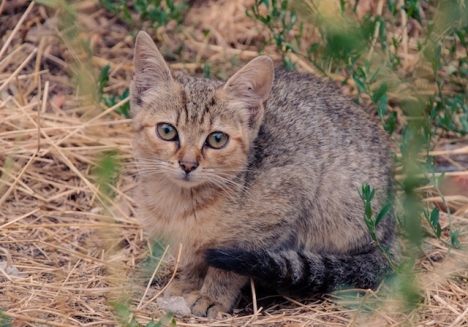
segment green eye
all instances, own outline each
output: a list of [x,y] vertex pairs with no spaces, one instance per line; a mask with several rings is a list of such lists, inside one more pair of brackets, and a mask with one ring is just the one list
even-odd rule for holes
[[206,144],[210,147],[215,149],[219,149],[223,147],[227,144],[229,138],[227,134],[220,132],[213,132],[207,137]]
[[178,137],[177,130],[171,124],[165,123],[159,123],[156,128],[157,133],[160,138],[166,141],[173,141],[177,140],[177,135]]

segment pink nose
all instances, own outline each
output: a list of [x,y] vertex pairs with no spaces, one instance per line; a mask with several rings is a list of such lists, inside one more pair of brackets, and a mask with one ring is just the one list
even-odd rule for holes
[[183,170],[188,174],[197,168],[199,164],[197,163],[199,162],[183,161],[179,161],[179,164],[182,170]]

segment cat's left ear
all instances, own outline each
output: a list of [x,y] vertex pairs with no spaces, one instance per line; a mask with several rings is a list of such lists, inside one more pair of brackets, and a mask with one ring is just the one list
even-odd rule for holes
[[274,68],[272,60],[267,56],[261,56],[252,60],[227,81],[224,87],[229,99],[239,105],[244,109],[248,110],[250,125],[254,127],[258,128],[263,118],[264,107],[264,103],[267,99],[271,90],[274,78]]
[[150,89],[168,85],[172,80],[171,72],[169,67],[150,36],[145,31],[140,31],[136,38],[134,53],[134,75],[131,84],[131,111],[133,115],[141,105],[141,98],[143,94]]

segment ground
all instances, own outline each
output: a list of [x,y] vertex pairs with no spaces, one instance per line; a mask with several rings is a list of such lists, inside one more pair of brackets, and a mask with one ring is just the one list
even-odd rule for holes
[[[123,111],[128,100],[125,91],[131,79],[133,42],[135,29],[102,8],[97,0],[76,1],[72,6],[58,10],[40,4],[61,2],[49,1],[2,0],[0,6],[0,282],[1,326],[109,326],[124,325],[121,321],[124,309],[141,324],[160,319],[166,314],[157,308],[156,299],[173,275],[176,258],[165,255],[157,267],[155,258],[164,251],[146,240],[137,218],[134,190],[137,183],[136,168],[132,155],[130,121]],[[411,307],[386,284],[374,291],[337,292],[301,302],[287,298],[278,298],[276,304],[263,308],[246,296],[236,312],[216,320],[194,317],[175,317],[178,326],[468,326],[468,257],[466,251],[468,240],[468,138],[462,134],[445,133],[431,143],[431,154],[446,172],[440,184],[440,194],[430,185],[418,188],[424,195],[424,205],[440,207],[441,240],[428,231],[416,259],[414,283],[421,298]],[[183,22],[170,21],[158,30],[143,22],[141,27],[151,32],[172,68],[196,74],[224,79],[261,50],[272,57],[277,65],[282,65],[282,56],[275,46],[267,42],[271,37],[270,30],[245,14],[254,0],[220,0],[216,1],[191,1]],[[416,44],[418,34],[415,26],[404,50],[410,63],[403,68],[408,69],[418,56]],[[356,95],[356,84],[334,71],[325,77],[342,82],[344,93]],[[290,53],[286,58],[297,62],[298,71],[317,72],[313,64]],[[378,1],[362,1],[359,11],[379,11]],[[452,230],[458,230],[459,249],[452,247],[447,240]],[[397,170],[397,180],[404,178]],[[77,14],[67,16],[67,10]]]

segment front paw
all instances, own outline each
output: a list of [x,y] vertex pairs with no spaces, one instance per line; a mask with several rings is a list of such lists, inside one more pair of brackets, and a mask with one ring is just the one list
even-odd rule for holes
[[191,309],[192,314],[203,317],[209,317],[214,318],[218,317],[220,313],[227,312],[229,308],[225,308],[220,302],[218,302],[211,297],[207,295],[201,294],[198,290],[186,296],[185,298],[188,305]]
[[202,285],[196,285],[198,284],[193,281],[189,280],[190,281],[176,279],[171,283],[168,286],[164,293],[164,297],[168,297],[183,296],[192,292],[200,289]]

